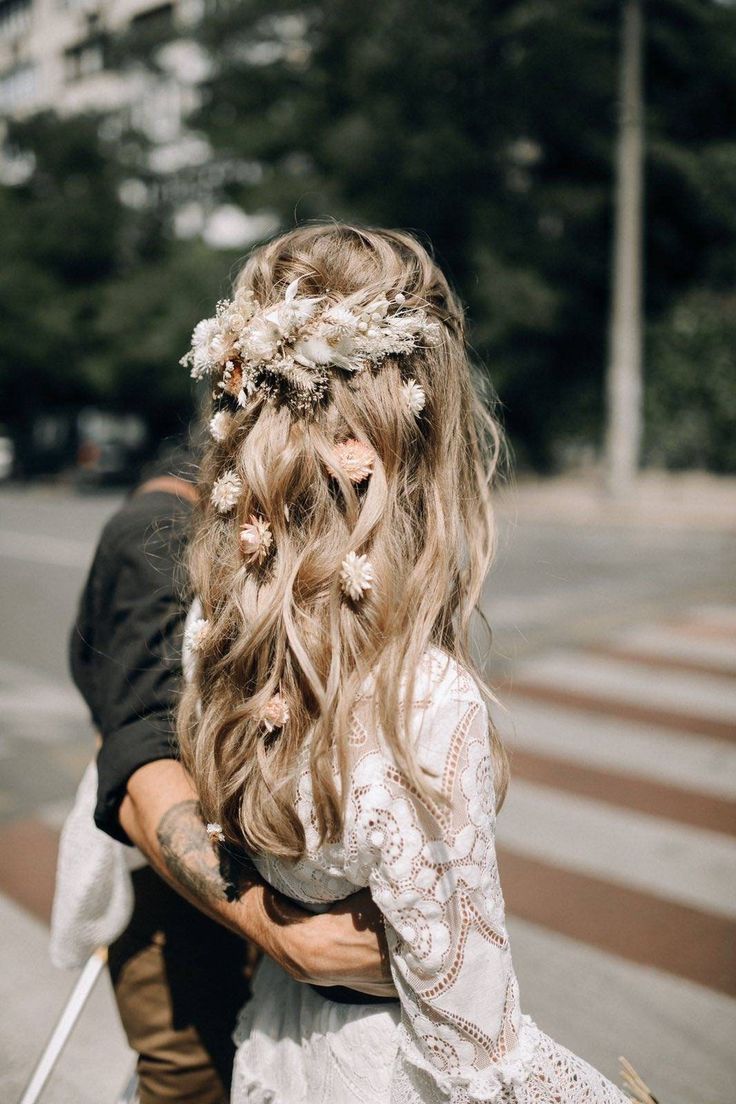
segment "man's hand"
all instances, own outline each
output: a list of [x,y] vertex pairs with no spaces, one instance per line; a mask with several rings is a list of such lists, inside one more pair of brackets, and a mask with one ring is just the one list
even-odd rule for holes
[[366,890],[337,904],[327,914],[311,915],[263,883],[251,865],[240,856],[213,845],[202,819],[192,782],[181,764],[171,759],[146,764],[132,775],[120,812],[120,824],[158,872],[170,885],[208,915],[260,947],[297,980],[321,986],[345,986],[389,999],[395,995],[390,978],[382,918]]

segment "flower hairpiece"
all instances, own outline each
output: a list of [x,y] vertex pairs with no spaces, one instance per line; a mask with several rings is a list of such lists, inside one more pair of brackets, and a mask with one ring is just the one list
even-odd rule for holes
[[213,415],[209,422],[209,430],[213,439],[219,443],[223,443],[227,438],[232,427],[232,415],[224,410],[220,410]]
[[342,562],[340,574],[340,585],[344,594],[355,601],[359,601],[367,590],[371,589],[374,578],[374,568],[366,555],[359,555],[351,550]]
[[208,620],[203,618],[197,618],[190,624],[185,633],[185,646],[191,651],[196,653],[202,649],[206,636],[209,630],[210,624]]
[[198,323],[193,332],[191,348],[180,361],[196,380],[208,375],[219,378],[217,388],[235,397],[242,406],[257,390],[272,399],[283,398],[295,413],[306,413],[313,409],[328,388],[328,368],[355,373],[380,363],[386,356],[407,354],[424,344],[435,344],[439,338],[439,324],[421,307],[406,307],[406,298],[401,292],[391,299],[382,294],[362,308],[353,309],[344,303],[331,303],[324,297],[299,297],[299,277],[287,286],[283,299],[268,307],[258,307],[251,290],[238,289],[233,300],[218,302],[215,315]]
[[211,822],[206,825],[206,832],[209,838],[212,843],[221,843],[225,842],[225,837],[222,826],[219,822]]
[[416,417],[421,413],[426,403],[426,395],[424,390],[413,378],[406,381],[402,386],[402,391],[407,410]]
[[229,469],[218,478],[213,485],[210,497],[212,503],[221,514],[228,514],[234,507],[243,491],[243,485],[241,479],[234,470]]
[[[376,457],[375,450],[368,444],[352,438],[335,444],[334,451],[339,461],[340,468],[352,483],[359,484],[363,482],[372,474]],[[338,471],[335,467],[327,465],[328,473],[333,477],[337,477]]]
[[248,523],[241,528],[239,540],[244,557],[253,563],[261,563],[266,557],[271,547],[273,540],[269,522],[252,514]]
[[267,732],[271,732],[278,728],[282,728],[289,721],[289,710],[287,701],[279,692],[268,700],[262,715],[262,722]]

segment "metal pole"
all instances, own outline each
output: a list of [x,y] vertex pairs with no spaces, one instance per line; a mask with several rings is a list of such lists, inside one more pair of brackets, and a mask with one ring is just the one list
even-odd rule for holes
[[607,380],[606,482],[609,494],[622,499],[631,490],[638,470],[642,427],[642,207],[643,183],[642,0],[623,0],[618,145],[617,149],[615,213],[609,361]]
[[104,967],[106,959],[106,951],[100,950],[91,955],[83,969],[58,1020],[56,1025],[20,1099],[19,1104],[36,1104],[48,1079],[52,1072],[82,1010]]

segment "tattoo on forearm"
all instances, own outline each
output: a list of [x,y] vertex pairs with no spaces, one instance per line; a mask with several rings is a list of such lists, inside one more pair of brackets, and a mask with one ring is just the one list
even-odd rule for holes
[[165,864],[174,879],[204,902],[237,900],[253,880],[254,872],[246,857],[213,845],[207,834],[198,801],[192,799],[180,802],[168,809],[159,822],[157,836]]

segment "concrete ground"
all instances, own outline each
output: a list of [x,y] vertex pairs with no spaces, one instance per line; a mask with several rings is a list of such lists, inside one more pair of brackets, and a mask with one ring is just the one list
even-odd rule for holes
[[[499,859],[524,1007],[544,1029],[617,1080],[617,1055],[627,1055],[664,1104],[733,1104],[736,1073],[732,1042],[736,1034],[736,816],[736,597],[736,485],[728,480],[647,479],[629,504],[612,506],[581,480],[525,485],[501,497],[499,558],[483,599],[495,636],[490,674],[500,699],[495,718],[512,754],[512,785],[498,825]],[[74,979],[53,969],[47,959],[46,933],[57,831],[94,745],[85,712],[66,676],[65,638],[99,528],[119,500],[116,496],[79,497],[57,488],[0,491],[0,557],[3,617],[0,638],[0,999],[6,1011],[0,1031],[0,1100],[14,1102]],[[43,1100],[87,1104],[115,1101],[133,1061],[125,1046],[106,982],[96,989]]]

